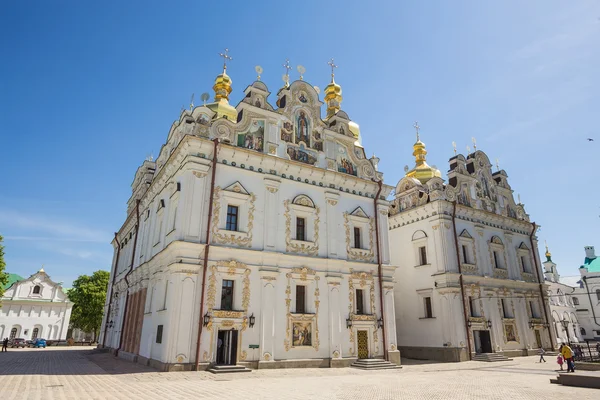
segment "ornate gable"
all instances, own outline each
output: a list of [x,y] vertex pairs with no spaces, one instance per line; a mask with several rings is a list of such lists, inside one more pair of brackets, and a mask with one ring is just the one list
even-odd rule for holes
[[236,182],[224,188],[223,190],[248,195],[250,194],[243,186],[239,181],[236,181]]

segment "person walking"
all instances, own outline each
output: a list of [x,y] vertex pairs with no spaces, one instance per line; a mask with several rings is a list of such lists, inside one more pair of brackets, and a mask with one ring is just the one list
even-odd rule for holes
[[541,364],[542,360],[545,364],[546,360],[544,358],[545,351],[542,346],[541,348],[540,346],[539,353],[540,357],[540,361],[539,361]]
[[8,342],[8,338],[4,338],[2,344],[2,352],[7,352]]
[[563,357],[567,364],[567,372],[575,372],[574,368],[573,357],[573,352],[570,346],[562,344],[561,349],[561,353]]
[[563,355],[559,354],[557,356],[557,362],[560,367],[560,370],[563,371],[564,369],[563,370],[563,365],[564,361],[562,356]]

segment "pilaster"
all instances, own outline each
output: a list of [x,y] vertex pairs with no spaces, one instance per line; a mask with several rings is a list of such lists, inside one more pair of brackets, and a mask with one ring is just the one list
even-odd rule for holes
[[270,251],[276,251],[277,235],[277,225],[279,214],[280,205],[279,200],[279,189],[281,181],[269,178],[264,178],[265,190],[264,213],[265,222],[264,237],[264,249]]
[[326,207],[327,229],[327,253],[329,258],[339,258],[339,243],[336,238],[340,235],[341,230],[337,221],[339,212],[336,209],[340,197],[339,193],[331,192],[325,192],[325,196],[327,204]]

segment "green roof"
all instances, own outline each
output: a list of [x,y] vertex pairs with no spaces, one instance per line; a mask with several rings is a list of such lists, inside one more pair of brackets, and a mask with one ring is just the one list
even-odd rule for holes
[[600,272],[600,257],[595,257],[597,258],[591,259],[586,257],[585,260],[583,267],[587,268],[589,273],[590,272]]
[[11,287],[14,283],[26,279],[17,274],[9,273],[8,274],[8,281],[6,285],[4,285],[4,288],[5,290]]

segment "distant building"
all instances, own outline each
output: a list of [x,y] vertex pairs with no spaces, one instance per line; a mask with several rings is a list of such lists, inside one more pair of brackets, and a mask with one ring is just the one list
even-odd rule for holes
[[579,305],[577,307],[577,315],[581,324],[580,330],[581,336],[585,339],[592,339],[600,341],[600,257],[596,257],[594,246],[586,246],[584,263],[579,269],[581,275],[580,286],[575,291]]
[[557,266],[552,260],[547,246],[546,249],[546,260],[543,264],[546,283],[548,286],[547,294],[549,301],[552,318],[551,323],[559,344],[564,343],[575,343],[582,342],[584,338],[582,334],[586,330],[581,327],[578,317],[581,300],[581,296],[578,292],[578,287],[572,286],[558,274]]
[[65,340],[67,333],[71,313],[73,305],[59,283],[52,281],[42,268],[28,278],[24,278],[16,274],[9,274],[9,280],[6,286],[0,310],[0,338],[7,337],[11,339],[20,338],[32,340],[36,338],[44,338],[48,340]]

